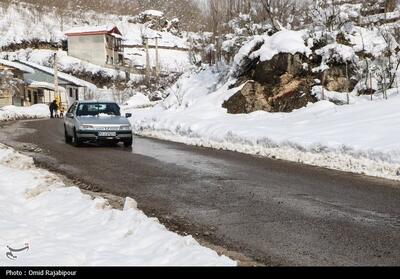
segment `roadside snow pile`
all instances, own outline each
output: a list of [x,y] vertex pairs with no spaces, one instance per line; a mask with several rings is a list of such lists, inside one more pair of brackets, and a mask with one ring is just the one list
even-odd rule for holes
[[127,110],[137,108],[142,108],[152,106],[153,104],[149,99],[148,97],[143,94],[139,92],[138,92],[127,101],[124,103],[123,108],[123,109]]
[[[389,93],[389,101],[374,95],[374,101],[368,101],[369,97],[360,97],[350,96],[351,105],[339,106],[327,101],[321,101],[290,113],[269,113],[260,111],[245,115],[230,115],[222,107],[222,103],[238,91],[238,88],[229,89],[232,82],[228,82],[215,91],[218,75],[209,70],[191,75],[184,75],[171,90],[170,95],[165,101],[152,108],[135,110],[131,121],[137,134],[190,144],[270,157],[298,162],[335,169],[400,180],[400,110],[400,97],[395,90]],[[335,93],[331,91],[333,99]]]
[[[216,252],[201,246],[191,236],[183,237],[169,231],[155,219],[146,216],[136,208],[136,203],[128,197],[123,211],[111,209],[105,200],[99,198],[93,199],[89,196],[84,194],[76,187],[65,187],[64,183],[56,176],[47,171],[36,168],[31,158],[20,154],[4,145],[0,145],[0,242],[5,245],[0,246],[0,266],[152,266],[156,265],[167,266],[200,266],[204,265],[227,266],[235,266],[235,262],[224,256],[218,256]],[[29,250],[12,254],[16,259],[12,260],[4,256],[9,252],[7,246],[17,249],[29,246]]]
[[0,108],[0,121],[9,121],[27,119],[32,119],[45,118],[50,116],[49,108],[47,105],[43,104],[39,104],[28,107],[7,106]]

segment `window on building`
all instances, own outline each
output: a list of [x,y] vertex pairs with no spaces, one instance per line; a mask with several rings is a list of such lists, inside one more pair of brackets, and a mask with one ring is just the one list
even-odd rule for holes
[[71,97],[72,99],[73,95],[73,89],[71,88],[69,88],[69,97]]
[[30,90],[28,90],[28,94],[27,98],[28,96],[28,100],[31,104],[32,102],[32,91]]

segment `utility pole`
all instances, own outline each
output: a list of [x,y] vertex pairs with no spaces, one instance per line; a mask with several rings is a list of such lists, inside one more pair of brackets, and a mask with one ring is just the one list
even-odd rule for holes
[[[59,92],[58,73],[58,69],[57,66],[58,63],[57,58],[57,52],[55,52],[54,55],[54,95],[56,102],[57,100],[57,104],[60,108],[61,100]],[[50,102],[52,101],[51,99]]]

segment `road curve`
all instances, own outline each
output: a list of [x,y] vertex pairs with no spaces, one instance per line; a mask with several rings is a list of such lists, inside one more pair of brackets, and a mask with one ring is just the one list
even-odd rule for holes
[[95,186],[101,191],[124,197],[129,196],[137,200],[140,208],[163,220],[170,220],[181,225],[181,230],[191,233],[202,227],[197,237],[239,252],[266,265],[316,265],[320,266],[341,265],[400,265],[400,186],[397,182],[334,171],[283,161],[261,158],[225,151],[221,151],[138,137],[134,141],[133,150],[118,146],[110,147],[89,146],[77,148],[64,144],[62,120],[42,120],[16,123],[0,128],[0,141],[11,144],[10,131],[16,141],[33,144],[43,150],[45,155],[37,155],[37,160],[47,167]]

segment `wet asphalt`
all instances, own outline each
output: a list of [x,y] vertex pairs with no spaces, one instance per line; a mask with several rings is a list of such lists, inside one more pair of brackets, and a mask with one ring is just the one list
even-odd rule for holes
[[35,159],[41,165],[93,186],[99,191],[120,196],[134,198],[145,213],[159,218],[164,223],[174,225],[175,230],[193,235],[197,238],[242,254],[264,265],[353,266],[400,265],[400,183],[392,181],[335,171],[283,161],[255,157],[232,152],[216,150],[139,137],[135,137],[133,149],[129,149],[119,146],[87,146],[76,148],[64,143],[62,120],[41,120],[15,123],[0,128],[0,141],[10,145],[14,141],[33,144],[43,150],[35,155]]

